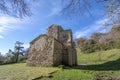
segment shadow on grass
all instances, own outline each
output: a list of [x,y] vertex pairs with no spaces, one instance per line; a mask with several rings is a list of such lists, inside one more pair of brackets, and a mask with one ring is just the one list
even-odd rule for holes
[[107,71],[111,70],[115,71],[120,70],[120,58],[114,61],[109,61],[105,63],[101,64],[87,65],[79,65],[73,68],[75,68],[75,69],[88,70],[101,71]]

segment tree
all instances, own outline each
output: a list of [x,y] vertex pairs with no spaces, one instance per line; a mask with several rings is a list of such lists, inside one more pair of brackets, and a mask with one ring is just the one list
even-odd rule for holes
[[3,64],[4,62],[5,57],[1,54],[1,51],[0,54],[0,64]]
[[[31,12],[28,4],[26,0],[0,0],[0,10],[5,14],[12,15],[16,17],[21,17],[21,18],[25,16],[30,16],[31,14]],[[30,1],[32,0],[28,0]]]
[[80,38],[76,40],[77,42],[77,44],[79,48],[83,47],[84,43],[86,39],[82,38]]
[[25,47],[21,46],[24,44],[22,42],[16,41],[14,49],[14,50],[13,52],[10,48],[7,54],[8,56],[7,55],[7,59],[6,63],[13,63],[16,62],[14,63],[19,62],[19,56],[22,55],[22,57],[24,52],[23,48]]
[[14,49],[14,54],[16,58],[15,62],[18,62],[19,59],[19,55],[23,55],[23,51],[24,53],[23,48],[25,47],[21,46],[24,44],[22,42],[16,41]]
[[90,53],[96,51],[97,48],[96,45],[97,42],[93,39],[89,39],[79,38],[77,41],[78,45],[80,49],[83,53]]
[[90,15],[92,15],[89,9],[90,9],[91,6],[94,5],[93,2],[97,3],[95,4],[102,3],[102,5],[105,5],[103,6],[105,9],[105,11],[108,17],[112,20],[112,24],[120,24],[120,17],[119,19],[120,15],[120,0],[69,0],[65,1],[67,0],[62,0],[63,2],[64,5],[65,3],[65,7],[63,8],[63,12],[71,13],[71,15],[80,15],[85,14],[83,13],[87,11]]
[[[112,17],[113,21],[113,23],[120,23],[120,18],[119,20],[120,14],[120,0],[65,0],[61,0],[64,5],[63,6],[62,12],[64,12],[74,15],[78,15],[85,14],[83,13],[87,11],[91,16],[91,13],[89,9],[91,6],[92,4],[93,6],[93,1],[97,4],[98,3],[102,3],[106,6],[103,7],[106,8],[107,15],[110,17]],[[8,0],[10,1],[6,0],[0,0],[0,10],[6,14],[13,15],[17,17],[19,17],[30,16],[31,14],[30,7],[28,3],[29,2],[38,1],[36,0]]]
[[103,34],[99,32],[96,32],[92,34],[91,38],[95,40],[97,42],[99,42],[99,40],[103,35]]

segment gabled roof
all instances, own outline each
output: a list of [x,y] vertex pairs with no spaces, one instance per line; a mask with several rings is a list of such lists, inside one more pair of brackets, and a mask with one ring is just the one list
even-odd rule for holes
[[44,36],[48,36],[45,34],[41,34],[43,35],[40,35],[31,41],[30,44],[32,44],[36,41],[41,37]]

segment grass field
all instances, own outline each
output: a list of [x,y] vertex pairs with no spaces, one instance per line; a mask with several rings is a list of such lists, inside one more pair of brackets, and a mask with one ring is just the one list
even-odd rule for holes
[[116,60],[120,58],[120,49],[111,49],[113,50],[104,51],[96,52],[88,54],[84,54],[82,53],[78,50],[77,49],[78,53],[78,63],[81,64],[89,64],[87,65],[92,64],[97,64],[104,63],[110,61]]
[[[112,50],[97,52],[89,54],[85,54],[81,53],[78,49],[78,60],[79,66],[75,67],[68,67],[64,69],[63,68],[59,68],[53,67],[54,68],[34,67],[27,67],[25,63],[21,63],[15,64],[4,65],[0,66],[0,80],[120,80],[120,49],[112,49]],[[51,74],[49,74],[53,72],[54,72],[56,73]],[[56,72],[54,71],[58,71]]]
[[31,80],[37,78],[39,78],[43,76],[46,76],[55,71],[59,69],[57,68],[48,68],[34,67],[27,67],[25,63],[19,63],[17,64],[12,64],[4,65],[0,66],[0,80]]
[[120,80],[120,49],[112,49],[112,50],[97,52],[89,54],[84,54],[82,53],[78,50],[77,49],[78,55],[78,60],[79,66],[77,67],[65,69],[61,69],[63,70],[56,72],[57,73],[53,74],[53,77],[49,79],[50,78],[43,78],[43,80]]

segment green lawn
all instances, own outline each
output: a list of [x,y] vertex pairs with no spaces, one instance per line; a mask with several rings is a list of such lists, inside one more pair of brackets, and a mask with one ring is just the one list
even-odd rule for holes
[[77,49],[78,55],[78,61],[79,67],[75,67],[66,69],[63,69],[55,73],[52,78],[43,78],[43,80],[120,80],[120,49],[112,49],[112,50],[97,52],[88,54],[84,54],[82,53],[78,50]]
[[[84,54],[77,50],[78,52],[78,60],[79,66],[75,67],[68,67],[65,69],[53,67],[47,67],[49,68],[41,67],[29,67],[24,63],[13,64],[5,65],[1,65],[0,68],[0,80],[120,80],[120,49],[112,49],[112,50],[97,52],[89,54]],[[56,73],[53,73],[54,72]]]
[[19,64],[14,64],[4,65],[0,66],[0,80],[30,80],[44,76],[47,76],[48,74],[57,70],[60,70],[57,68],[48,68],[34,67],[27,67],[25,63],[17,63]]

